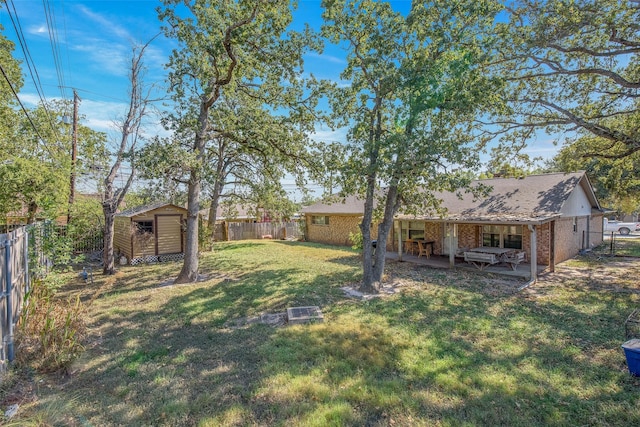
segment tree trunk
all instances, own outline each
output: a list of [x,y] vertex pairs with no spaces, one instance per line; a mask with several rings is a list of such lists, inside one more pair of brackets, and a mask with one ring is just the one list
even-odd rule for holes
[[192,171],[188,187],[187,226],[185,240],[185,246],[183,266],[178,276],[174,282],[175,284],[196,282],[198,278],[199,259],[198,258],[199,253],[198,248],[198,225],[199,203],[201,182],[197,171]]
[[111,275],[115,274],[114,247],[114,227],[115,211],[110,203],[108,204],[104,203],[103,206],[103,210],[105,222],[104,229],[103,258],[103,274],[107,275]]
[[377,279],[374,277],[372,251],[371,234],[371,228],[373,215],[375,184],[375,175],[368,177],[368,183],[362,223],[360,224],[360,228],[363,239],[363,280],[359,289],[361,292],[373,294],[378,293],[380,284],[380,278]]
[[209,120],[208,116],[210,108],[218,97],[207,100],[202,100],[198,118],[198,130],[195,136],[193,150],[196,155],[196,164],[191,168],[188,186],[187,217],[187,230],[186,228],[184,259],[182,269],[174,282],[175,284],[196,282],[198,278],[199,258],[199,220],[200,198],[202,182],[202,170],[205,160],[206,136]]
[[217,177],[215,184],[209,211],[208,228],[210,231],[210,237],[209,241],[210,249],[211,251],[213,248],[213,244],[215,240],[215,229],[217,217],[217,209],[219,205],[220,194],[222,193],[222,185],[221,181]]
[[28,204],[27,213],[27,224],[31,224],[35,223],[38,207],[37,203],[31,202]]
[[372,274],[374,282],[381,283],[384,270],[386,257],[386,248],[388,236],[392,226],[394,217],[397,210],[397,186],[390,186],[388,190],[387,195],[383,220],[378,227],[377,246],[375,254],[375,261]]
[[379,146],[382,135],[381,100],[380,96],[375,98],[375,105],[371,115],[371,123],[369,139],[371,146],[369,152],[369,161],[368,170],[366,175],[367,181],[367,185],[363,216],[363,220],[360,226],[363,239],[363,280],[359,290],[364,293],[378,293],[380,286],[381,275],[377,277],[374,276],[372,251],[371,232],[376,188],[378,159],[379,153]]

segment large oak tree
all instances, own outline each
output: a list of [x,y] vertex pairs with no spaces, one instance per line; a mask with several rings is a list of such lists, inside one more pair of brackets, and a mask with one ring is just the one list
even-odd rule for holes
[[[340,178],[343,193],[360,195],[365,201],[361,230],[363,238],[363,279],[361,291],[377,292],[384,268],[386,242],[395,214],[401,209],[408,213],[424,212],[438,208],[439,203],[433,192],[444,190],[456,190],[469,186],[470,176],[467,172],[479,164],[478,150],[483,142],[473,120],[480,109],[492,103],[492,94],[498,83],[490,78],[484,67],[491,60],[492,45],[491,32],[499,6],[493,1],[442,1],[414,2],[407,17],[395,11],[387,2],[328,0],[323,2],[325,25],[322,33],[334,42],[342,44],[348,50],[347,65],[341,76],[351,84],[335,92],[333,102],[334,113],[351,128],[348,135],[349,155]],[[372,260],[371,229],[377,223],[377,250]]]
[[[165,0],[159,16],[166,22],[166,33],[178,43],[179,47],[173,51],[169,64],[169,78],[176,109],[170,120],[181,136],[186,136],[191,138],[187,184],[188,192],[188,208],[184,264],[175,282],[180,283],[196,281],[198,276],[198,217],[209,142],[219,137],[239,139],[262,145],[271,152],[284,152],[283,146],[294,140],[299,148],[305,129],[305,123],[312,124],[307,118],[308,105],[300,102],[305,92],[302,79],[302,54],[310,43],[309,35],[287,32],[292,19],[292,5],[285,1],[275,0],[247,0],[187,1]],[[248,140],[243,132],[226,132],[217,113],[221,98],[236,99],[237,94],[260,101],[272,115],[271,121],[261,115],[270,126],[260,129],[261,122],[254,123],[246,130],[253,132],[253,139]],[[282,132],[270,132],[281,120],[299,123],[297,134]],[[291,108],[293,112],[287,113],[282,110]]]

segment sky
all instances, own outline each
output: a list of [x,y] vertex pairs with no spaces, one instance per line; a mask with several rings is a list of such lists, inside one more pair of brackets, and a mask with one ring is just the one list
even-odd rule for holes
[[[162,27],[155,11],[161,2],[147,0],[107,1],[85,0],[8,0],[0,4],[0,22],[3,34],[17,44],[13,56],[22,61],[25,83],[19,94],[20,100],[28,107],[34,107],[40,99],[33,80],[40,83],[44,97],[48,100],[59,98],[72,99],[74,88],[81,100],[79,110],[83,117],[82,124],[96,131],[106,132],[111,139],[115,138],[112,122],[125,114],[127,103],[127,73],[133,44],[141,45],[156,37],[146,51],[145,62],[148,69],[146,82],[159,82],[161,88],[166,74],[165,64],[175,43],[161,35],[156,38]],[[339,74],[346,64],[346,52],[338,46],[327,45],[322,55],[316,53],[305,56],[305,69],[319,78],[339,81]],[[320,1],[301,0],[294,16],[294,26],[299,29],[304,22],[317,29],[321,23]],[[552,144],[553,137],[541,136],[526,149],[531,156],[553,157],[558,148]],[[326,141],[345,141],[346,129],[331,130],[327,128],[318,128],[314,139]],[[151,120],[146,130],[149,135],[164,134],[157,120]],[[27,55],[31,57],[36,77],[32,78],[24,63]],[[392,2],[396,10],[409,10],[409,0]],[[18,34],[22,34],[24,49],[19,42]],[[166,92],[161,91],[158,96],[166,96]]]

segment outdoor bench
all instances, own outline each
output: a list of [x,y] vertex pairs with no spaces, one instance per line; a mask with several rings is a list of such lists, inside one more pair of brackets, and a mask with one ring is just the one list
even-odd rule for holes
[[525,261],[525,252],[517,252],[512,255],[505,258],[505,262],[509,264],[514,271],[516,270],[518,265],[523,262]]
[[496,264],[500,262],[495,254],[478,252],[464,252],[464,260],[467,262],[472,264],[478,268],[478,269],[483,270],[486,266]]

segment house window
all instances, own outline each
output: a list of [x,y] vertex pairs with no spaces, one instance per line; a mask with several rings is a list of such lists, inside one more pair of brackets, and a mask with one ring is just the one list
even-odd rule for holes
[[578,230],[578,224],[577,217],[573,217],[573,232],[577,232]]
[[482,227],[482,246],[489,247],[498,247],[516,249],[522,249],[522,226],[508,226],[486,225]]
[[148,233],[153,234],[153,221],[135,221],[134,223],[136,227],[136,232],[139,233]]
[[402,231],[402,240],[411,239],[417,240],[421,240],[425,238],[425,223],[418,221],[402,221],[401,223]]
[[485,225],[483,228],[482,242],[482,246],[487,247],[500,247],[500,227],[498,226]]
[[314,216],[316,215],[312,216],[312,224],[317,225],[329,225],[329,216]]
[[504,226],[505,232],[503,235],[503,247],[505,248],[518,249],[522,249],[522,226]]

